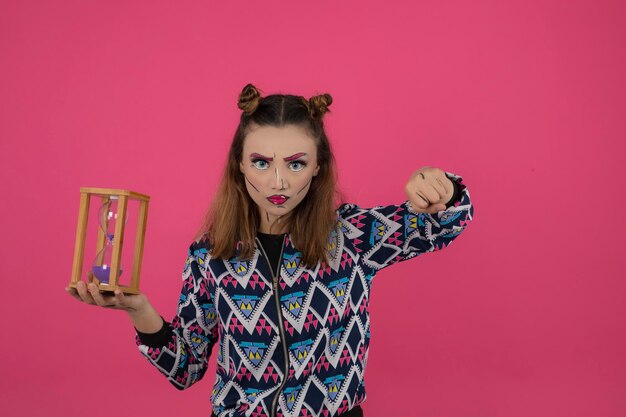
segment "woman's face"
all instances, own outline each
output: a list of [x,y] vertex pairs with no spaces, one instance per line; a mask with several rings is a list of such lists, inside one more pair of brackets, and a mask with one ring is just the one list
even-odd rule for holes
[[240,164],[240,170],[243,174],[248,192],[258,207],[261,220],[260,232],[269,233],[269,227],[273,222],[291,211],[301,202],[308,192],[313,177],[318,174],[317,151],[314,140],[304,128],[292,125],[283,127],[261,126],[252,127],[244,141],[242,160]]

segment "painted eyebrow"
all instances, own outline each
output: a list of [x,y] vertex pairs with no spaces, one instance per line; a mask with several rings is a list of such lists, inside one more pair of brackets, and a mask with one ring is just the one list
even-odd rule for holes
[[273,161],[273,158],[271,157],[264,156],[260,154],[256,153],[252,153],[250,156],[251,160],[253,158],[259,158],[264,159],[269,161]]
[[304,153],[300,152],[300,153],[295,154],[291,156],[283,158],[284,160],[288,162],[306,155],[308,154]]

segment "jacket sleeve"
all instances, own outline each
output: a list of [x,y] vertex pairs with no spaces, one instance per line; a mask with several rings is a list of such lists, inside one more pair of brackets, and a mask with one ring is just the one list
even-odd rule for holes
[[395,263],[410,259],[423,253],[437,251],[449,245],[467,226],[473,218],[473,207],[468,190],[460,176],[446,172],[447,177],[455,183],[456,194],[450,201],[446,209],[433,214],[414,212],[408,200],[398,205],[378,206],[371,208],[362,208],[354,204],[345,204],[340,207],[338,212],[342,220],[345,235],[352,241],[365,266],[375,272]]
[[146,334],[136,331],[135,340],[141,354],[154,366],[179,390],[186,389],[201,379],[206,371],[208,361],[213,345],[217,343],[219,333],[217,323],[217,317],[214,302],[215,282],[211,275],[207,276],[207,264],[209,256],[206,246],[193,242],[189,249],[182,276],[182,288],[178,302],[177,313],[170,324],[163,319],[163,326],[159,332],[152,334]]

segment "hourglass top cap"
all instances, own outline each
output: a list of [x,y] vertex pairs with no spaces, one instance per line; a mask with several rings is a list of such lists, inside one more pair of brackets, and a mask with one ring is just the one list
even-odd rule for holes
[[128,190],[116,189],[102,188],[84,187],[80,187],[80,193],[85,194],[89,194],[104,197],[108,197],[114,199],[120,196],[125,196],[131,199],[146,201],[150,201],[150,196],[140,193]]

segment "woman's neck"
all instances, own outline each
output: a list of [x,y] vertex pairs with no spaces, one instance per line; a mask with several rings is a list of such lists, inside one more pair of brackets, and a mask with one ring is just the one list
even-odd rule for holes
[[260,231],[257,233],[261,234],[274,237],[282,236],[288,232],[280,233],[265,233]]
[[281,234],[288,233],[288,226],[287,221],[288,215],[282,216],[273,216],[266,212],[260,214],[260,222],[258,230],[259,232],[267,234]]

